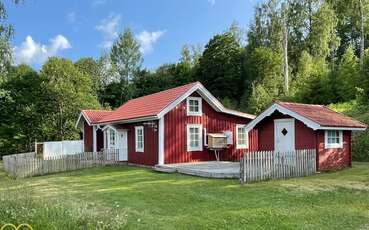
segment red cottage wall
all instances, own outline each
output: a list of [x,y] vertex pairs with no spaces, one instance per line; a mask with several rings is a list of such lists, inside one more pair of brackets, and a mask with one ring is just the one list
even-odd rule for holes
[[[204,129],[206,128],[207,133],[212,133],[230,130],[233,132],[233,141],[234,143],[229,149],[221,151],[220,156],[221,160],[233,160],[231,161],[239,160],[241,155],[248,150],[242,149],[235,149],[235,132],[236,124],[246,124],[251,121],[248,119],[217,112],[203,99],[202,102],[202,108],[203,116],[187,116],[186,109],[186,99],[164,116],[164,131],[165,135],[164,142],[164,164],[188,162],[215,160],[214,152],[210,151],[203,145],[203,151],[197,151],[187,152],[187,135],[186,124],[202,124]],[[251,150],[257,150],[257,131],[252,131],[249,135],[249,146]],[[200,96],[195,93],[191,96]]]
[[[290,116],[281,114],[277,111],[270,116],[266,118],[257,125],[254,129],[258,130],[259,150],[262,151],[270,151],[274,150],[274,120],[277,119],[291,118]],[[316,145],[315,138],[315,132],[300,121],[295,119],[295,149],[314,149]]]
[[343,148],[325,149],[324,142],[325,142],[324,138],[324,130],[319,130],[316,137],[317,139],[317,147],[319,155],[318,156],[318,169],[321,171],[333,170],[338,169],[345,167],[351,166],[351,131],[343,131]]
[[[149,125],[145,125],[142,123],[149,123],[147,122],[133,123],[131,124],[125,125],[122,127],[128,129],[128,162],[136,164],[153,166],[158,163],[158,122],[153,120],[154,126]],[[144,152],[135,152],[135,126],[144,126]]]
[[89,126],[85,120],[84,123],[84,151],[87,152],[92,152],[93,150],[93,130],[92,126]]

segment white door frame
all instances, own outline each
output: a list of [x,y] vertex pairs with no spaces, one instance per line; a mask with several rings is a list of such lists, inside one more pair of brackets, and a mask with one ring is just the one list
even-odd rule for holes
[[292,142],[292,150],[295,150],[295,138],[296,140],[295,133],[295,119],[293,118],[287,118],[283,119],[275,119],[274,122],[274,150],[276,151],[280,151],[277,148],[277,135],[281,135],[279,134],[281,133],[277,132],[277,124],[280,123],[292,123],[292,127],[293,127],[291,131]]
[[[128,161],[128,134],[127,130],[119,130],[117,133],[117,141],[116,146],[119,151],[119,161]],[[125,146],[121,146],[123,145],[124,142],[125,144]],[[123,138],[122,136],[123,134]]]

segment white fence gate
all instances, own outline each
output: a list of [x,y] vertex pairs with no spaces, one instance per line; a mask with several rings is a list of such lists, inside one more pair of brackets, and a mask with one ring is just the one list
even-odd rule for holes
[[72,140],[74,141],[68,140],[70,141],[61,141],[43,142],[43,155],[44,159],[45,159],[49,157],[59,156],[71,154],[79,153],[83,152],[83,140]]
[[264,151],[251,152],[247,153],[241,158],[240,165],[240,179],[241,183],[244,183],[256,181],[261,181],[270,179],[298,177],[312,175],[316,173],[316,153],[315,149],[307,149],[305,150],[298,150],[286,152]]

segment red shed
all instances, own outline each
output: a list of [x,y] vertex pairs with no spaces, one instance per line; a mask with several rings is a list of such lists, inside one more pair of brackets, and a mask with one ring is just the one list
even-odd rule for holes
[[221,133],[225,135],[227,140],[227,148],[220,152],[220,160],[238,160],[242,154],[250,149],[257,150],[257,131],[246,132],[246,125],[255,118],[255,116],[225,108],[200,82],[196,82],[131,100],[113,111],[82,110],[76,125],[84,132],[85,151],[98,151],[102,148],[110,148],[119,149],[119,156],[121,161],[127,161],[131,163],[150,166],[173,163],[215,160],[215,155],[207,146],[207,133]]
[[342,114],[336,112],[322,105],[316,105],[282,102],[276,102],[247,125],[247,130],[252,130],[258,134],[258,150],[262,151],[266,150],[287,151],[298,149],[316,149],[317,155],[317,168],[321,171],[334,169],[351,166],[351,135],[352,131],[358,131],[367,129],[367,125]]

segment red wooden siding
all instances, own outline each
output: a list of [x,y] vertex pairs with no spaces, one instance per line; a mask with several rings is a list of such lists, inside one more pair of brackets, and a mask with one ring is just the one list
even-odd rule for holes
[[[220,156],[221,160],[239,160],[240,156],[248,150],[242,149],[235,149],[235,132],[236,124],[246,124],[251,121],[248,119],[217,112],[203,99],[202,102],[202,108],[203,116],[187,116],[186,109],[186,99],[165,115],[164,120],[164,164],[200,161],[204,161],[215,160],[214,152],[207,150],[205,146],[203,147],[203,151],[199,151],[187,152],[187,124],[202,124],[203,128],[205,128],[208,133],[220,132],[229,130],[233,132],[233,140],[234,144],[230,146],[230,148],[221,152]],[[250,132],[249,143],[250,149],[257,150],[257,131],[254,131]],[[200,96],[195,93],[191,96]]]
[[97,129],[96,134],[97,147],[97,151],[99,151],[104,148],[103,131],[101,129]]
[[[143,122],[130,124],[122,126],[124,128],[128,130],[128,162],[136,164],[153,166],[158,163],[158,122],[153,120],[154,126],[148,125],[143,123],[149,123],[147,122]],[[135,152],[135,126],[144,126],[144,152]]]
[[84,151],[89,152],[93,151],[93,130],[92,126],[89,126],[85,120],[84,122]]
[[335,148],[325,149],[324,143],[325,143],[325,135],[323,130],[319,130],[317,133],[317,143],[318,143],[317,147],[319,155],[318,156],[318,163],[319,161],[318,167],[320,171],[324,171],[338,169],[345,167],[351,166],[351,131],[343,131],[343,148]]
[[[317,167],[320,171],[337,169],[342,167],[351,166],[351,131],[343,131],[343,148],[333,149],[325,149],[324,144],[325,141],[324,136],[324,130],[315,131],[307,126],[302,122],[296,119],[295,120],[295,149],[316,149],[318,154],[317,157]],[[258,150],[263,151],[269,151],[274,150],[274,120],[277,119],[288,118],[292,117],[276,112],[270,116],[266,118],[258,124],[254,129],[257,130],[259,143],[258,146],[259,146]]]

